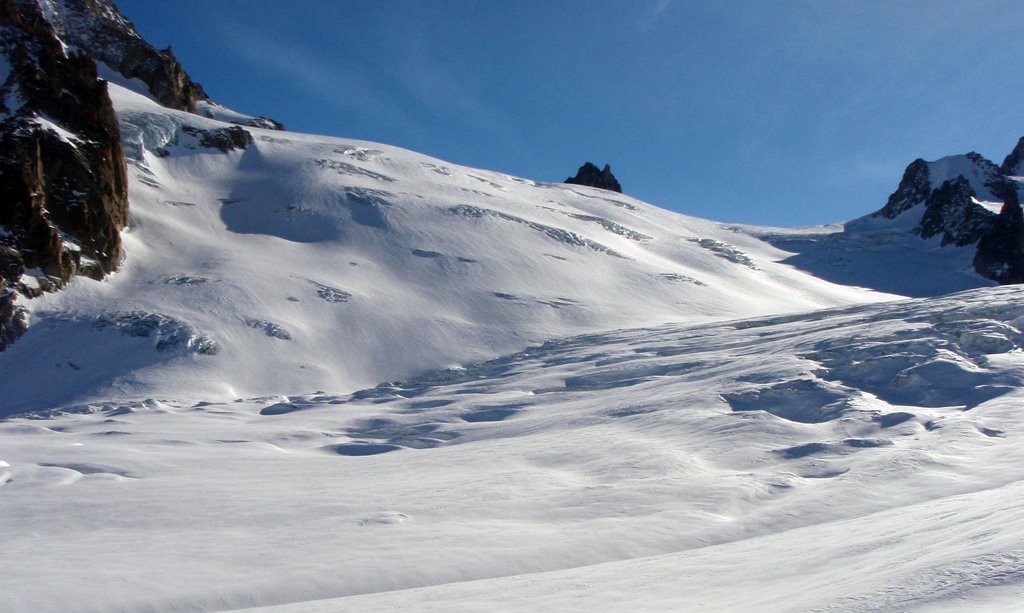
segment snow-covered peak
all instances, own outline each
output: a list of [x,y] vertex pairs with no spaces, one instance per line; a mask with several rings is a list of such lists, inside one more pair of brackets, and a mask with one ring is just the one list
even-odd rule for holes
[[111,29],[120,31],[126,36],[141,40],[140,36],[132,23],[120,13],[114,4],[108,0],[20,0],[24,2],[34,2],[41,8],[44,15],[59,36],[75,40],[87,40],[95,35],[101,29]]
[[123,79],[141,81],[154,99],[169,107],[195,112],[197,103],[208,98],[201,86],[192,80],[175,58],[170,48],[159,51],[144,40],[130,21],[122,15],[110,0],[18,0],[22,5],[41,12],[63,43],[75,51],[86,55],[96,62],[104,64]]
[[941,188],[943,184],[958,177],[964,177],[974,194],[976,199],[982,202],[996,204],[996,213],[1003,199],[999,193],[1004,180],[999,167],[979,154],[973,152],[965,154],[949,156],[927,163],[931,189],[936,190]]
[[[909,164],[897,189],[889,198],[885,206],[868,218],[889,221],[891,231],[897,232],[909,230],[926,240],[939,235],[942,245],[952,244],[960,246],[976,243],[989,229],[1002,204],[1002,198],[998,195],[1006,184],[998,166],[974,152],[966,154],[950,156],[931,162],[919,159]],[[866,220],[855,220],[850,227],[864,226]],[[878,226],[874,221],[866,225]]]

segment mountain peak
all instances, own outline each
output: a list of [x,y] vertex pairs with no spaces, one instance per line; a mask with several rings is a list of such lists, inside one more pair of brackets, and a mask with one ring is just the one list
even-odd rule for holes
[[600,171],[596,165],[588,161],[584,165],[580,167],[575,177],[567,178],[563,183],[582,185],[613,191],[618,193],[622,193],[621,186],[611,171],[610,165],[606,164]]
[[1024,137],[1021,137],[1012,151],[1005,159],[1001,167],[1002,174],[1008,176],[1021,176],[1024,172]]
[[[195,113],[199,102],[209,98],[200,85],[194,82],[174,56],[170,48],[158,50],[142,38],[131,21],[124,17],[110,0],[36,0],[58,36],[66,43],[79,49],[90,57],[129,79],[138,79],[145,83],[153,97],[167,107]],[[18,0],[24,5],[29,0]]]
[[894,219],[911,211],[919,220],[912,231],[926,239],[940,235],[943,245],[953,244],[962,246],[974,243],[989,230],[995,217],[995,208],[1002,199],[1005,181],[999,167],[979,154],[972,152],[966,154],[949,156],[930,162],[918,158],[908,165],[896,191],[891,194],[885,206],[872,216]]

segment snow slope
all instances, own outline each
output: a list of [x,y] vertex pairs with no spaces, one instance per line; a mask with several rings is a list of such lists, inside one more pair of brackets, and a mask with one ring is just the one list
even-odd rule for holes
[[745,231],[790,254],[780,262],[832,283],[873,289],[877,291],[917,298],[942,295],[974,288],[991,287],[996,283],[978,275],[972,264],[977,250],[976,244],[960,247],[941,244],[941,236],[924,239],[911,231],[920,222],[921,207],[908,211],[895,219],[867,216],[841,224],[797,229],[745,227]]
[[[0,611],[497,610],[935,611],[971,607],[1010,611],[1024,598],[1024,525],[1019,510],[1023,479],[1024,288],[991,288],[969,269],[969,253],[910,235],[899,223],[858,220],[843,227],[793,230],[730,226],[670,213],[622,195],[462,167],[386,145],[223,124],[249,117],[206,104],[214,119],[164,109],[127,83],[110,86],[130,163],[131,217],[122,269],[103,283],[77,278],[69,289],[31,302],[31,330],[0,357]],[[896,300],[901,295],[934,296],[969,287],[981,289],[922,300]]]
[[78,278],[70,289],[26,303],[32,310],[31,330],[0,357],[0,369],[32,375],[0,379],[0,415],[91,401],[160,398],[222,400],[270,394],[352,390],[431,369],[497,356],[549,339],[590,331],[671,321],[703,321],[807,310],[891,298],[871,291],[834,285],[778,262],[789,255],[741,229],[670,213],[624,196],[586,187],[548,184],[453,165],[401,149],[371,143],[250,128],[252,145],[223,151],[209,143],[231,125],[164,108],[132,89],[110,84],[130,162],[131,223],[124,236],[126,259],[121,270],[103,283]]
[[108,402],[44,419],[17,418],[0,423],[0,529],[5,536],[0,565],[0,611],[222,610],[280,605],[284,611],[389,610],[517,610],[926,611],[974,607],[1011,611],[1024,595],[1024,522],[1019,512],[1024,476],[1024,415],[1020,410],[1024,377],[1024,288],[1007,287],[915,300],[717,323],[671,324],[564,338],[495,360],[347,394],[278,396],[230,402]]

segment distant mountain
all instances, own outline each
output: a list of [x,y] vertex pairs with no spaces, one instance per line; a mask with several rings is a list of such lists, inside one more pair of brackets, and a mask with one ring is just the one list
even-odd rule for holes
[[892,219],[905,215],[918,219],[912,231],[926,240],[938,235],[942,244],[962,246],[975,243],[990,229],[1003,199],[1002,194],[1006,184],[998,166],[974,152],[963,155],[951,156],[932,162],[917,159],[908,166],[897,189],[890,197],[886,205],[871,216]]
[[[1021,277],[1008,271],[1024,269],[1024,259],[1019,249],[1011,248],[1010,243],[1024,241],[1024,224],[1013,211],[1019,207],[1017,194],[1024,150],[1024,137],[999,167],[976,153],[943,158],[934,162],[916,160],[908,166],[897,190],[890,197],[886,205],[872,216],[890,219],[907,216],[918,220],[912,231],[925,239],[940,236],[941,245],[978,246],[980,251],[974,261],[978,274],[1001,283],[1020,283]],[[999,215],[1005,200],[1009,208],[1004,215]]]
[[1014,212],[1015,204],[1004,207],[1004,200],[1016,200],[1021,188],[1020,175],[1024,173],[1024,137],[1000,166],[973,152],[928,162],[919,158],[908,165],[897,188],[880,210],[844,224],[814,228],[751,231],[780,248],[793,253],[785,262],[829,281],[915,297],[934,296],[999,283],[1019,283],[1024,277],[1012,271],[1024,271],[1024,249],[1013,245],[1024,244],[1024,224]]

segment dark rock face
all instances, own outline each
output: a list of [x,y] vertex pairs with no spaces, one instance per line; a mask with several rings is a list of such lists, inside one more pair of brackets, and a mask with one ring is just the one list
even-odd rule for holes
[[[908,166],[898,187],[884,207],[872,215],[891,219],[918,207],[921,211],[920,221],[912,231],[925,239],[940,236],[942,245],[967,246],[977,244],[973,265],[977,274],[1002,284],[1024,283],[1024,214],[1019,203],[1018,183],[1014,178],[1024,175],[1024,138],[1020,139],[1000,167],[974,152],[929,163],[918,158]],[[1005,201],[998,216],[979,204],[978,200]],[[942,184],[935,188],[931,187],[941,180]]]
[[[941,235],[941,245],[965,246],[974,243],[991,228],[995,218],[993,213],[973,201],[978,195],[967,178],[960,174],[945,180],[938,188],[932,189],[934,178],[928,163],[919,158],[908,165],[897,189],[889,198],[885,206],[875,213],[873,217],[895,218],[916,207],[923,205],[920,221],[914,229],[915,233],[926,239]],[[973,168],[977,176],[984,178],[984,188],[995,194],[1002,189],[1003,179],[998,167],[976,153],[963,155]]]
[[0,275],[0,352],[27,330],[27,311],[16,302],[17,295],[15,291],[5,286],[5,279]]
[[127,177],[117,121],[104,82],[98,79],[94,62],[85,56],[66,52],[37,4],[23,0],[0,0],[0,50],[6,57],[12,69],[0,89],[0,99],[18,101],[22,106],[2,109],[0,125],[0,350],[24,330],[25,313],[15,302],[18,296],[31,297],[63,287],[74,275],[83,274],[97,279],[114,270],[122,257],[119,232],[127,221]]
[[[55,20],[56,34],[67,42],[83,50],[95,60],[101,61],[128,78],[136,78],[144,82],[158,101],[168,107],[195,113],[197,102],[208,98],[201,86],[193,81],[175,58],[171,49],[157,50],[139,35],[134,25],[122,16],[110,0],[57,0],[53,3],[59,18]],[[21,0],[22,4],[34,3],[34,0]]]
[[1006,176],[1019,176],[1024,175],[1024,137],[1021,137],[1013,150],[1005,159],[1000,169],[1002,174]]
[[206,130],[188,126],[181,128],[186,133],[198,138],[200,147],[215,148],[225,153],[232,150],[245,149],[254,142],[251,133],[237,126],[214,130]]
[[[156,100],[167,107],[194,113],[198,113],[197,103],[207,102],[214,106],[201,86],[192,80],[175,57],[171,47],[159,51],[141,37],[132,22],[123,16],[111,0],[15,0],[19,4],[28,5],[46,1],[54,9],[50,17],[56,35],[96,61],[102,62],[125,77],[142,81]],[[259,128],[283,130],[284,126],[275,120],[264,117],[254,117],[239,123]],[[208,106],[202,113],[210,115]]]
[[982,175],[984,179],[983,184],[990,194],[1002,199],[1002,191],[1005,187],[1005,179],[1004,174],[999,166],[988,160],[976,152],[969,152],[964,156],[969,159]]
[[973,263],[975,270],[982,276],[1004,284],[1013,284],[1024,283],[1024,212],[1021,208],[1016,186],[1006,189],[1005,202],[992,228],[979,240],[978,247]]
[[975,194],[967,179],[961,176],[946,181],[927,198],[924,213],[918,226],[915,231],[924,239],[941,235],[941,244],[945,246],[951,244],[958,246],[969,245],[979,240],[992,226],[996,216],[988,210],[972,201]]
[[609,165],[605,165],[604,170],[599,170],[598,167],[590,162],[587,162],[579,168],[577,175],[566,179],[563,183],[582,185],[603,189],[620,193],[622,192],[621,186],[613,175]]
[[931,192],[929,167],[926,162],[920,158],[913,161],[906,169],[897,189],[889,198],[885,206],[873,215],[892,219],[909,209],[926,201]]

